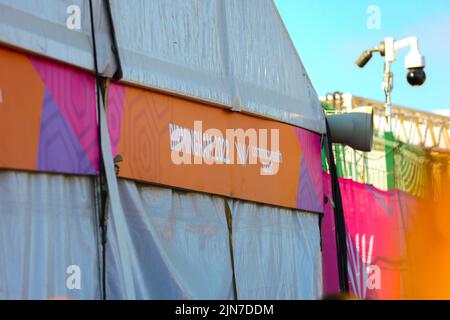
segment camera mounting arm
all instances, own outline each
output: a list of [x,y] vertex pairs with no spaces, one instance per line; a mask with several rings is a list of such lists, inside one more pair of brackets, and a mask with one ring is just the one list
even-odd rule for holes
[[411,37],[405,38],[401,40],[395,41],[393,37],[388,37],[384,39],[384,54],[386,62],[392,62],[396,60],[395,53],[400,50],[404,48],[410,47],[410,52],[406,55],[405,60],[405,66],[407,69],[414,68],[421,68],[425,67],[425,60],[419,49],[418,39],[415,37]]
[[381,55],[383,55],[383,50],[384,50],[381,43],[380,47],[377,47],[364,51],[355,63],[361,68],[363,68],[370,60],[371,59],[374,52],[380,52]]
[[363,52],[356,62],[359,67],[363,68],[372,57],[373,52],[380,52],[380,55],[384,57],[386,62],[394,62],[396,59],[396,52],[406,47],[410,47],[410,52],[406,55],[405,60],[405,66],[407,69],[416,68],[425,68],[425,60],[423,56],[419,51],[418,40],[416,37],[410,37],[399,40],[396,41],[393,37],[386,37],[383,42],[381,42],[379,46],[365,51]]

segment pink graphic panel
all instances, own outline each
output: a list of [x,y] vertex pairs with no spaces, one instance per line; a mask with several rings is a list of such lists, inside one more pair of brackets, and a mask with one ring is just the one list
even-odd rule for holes
[[108,123],[112,149],[113,157],[117,155],[118,151],[118,147],[120,139],[120,131],[122,123],[123,108],[125,95],[125,86],[113,83],[108,87]]
[[[382,191],[371,186],[340,178],[340,185],[347,233],[348,269],[351,292],[363,299],[398,299],[401,295],[401,277],[405,267],[405,255],[402,244],[404,235],[401,227],[398,204],[398,191]],[[335,242],[334,214],[329,202],[324,209],[325,214],[322,231],[323,245],[324,293],[328,294],[339,291],[337,264],[337,255]],[[331,177],[324,172],[324,191],[331,199]]]

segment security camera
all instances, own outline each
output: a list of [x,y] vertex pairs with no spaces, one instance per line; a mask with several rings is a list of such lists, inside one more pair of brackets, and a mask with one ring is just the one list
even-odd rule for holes
[[[378,52],[384,57],[387,64],[394,62],[396,58],[395,55],[397,51],[403,48],[410,47],[410,52],[405,57],[405,66],[408,71],[407,74],[407,80],[410,85],[415,86],[421,86],[426,80],[426,75],[424,71],[425,65],[425,57],[419,52],[418,45],[418,41],[416,37],[411,37],[396,41],[391,37],[387,37],[379,45],[379,46],[363,52],[356,62],[356,65],[362,68],[369,62],[374,52]],[[390,66],[387,66],[389,70],[385,70],[387,75],[392,79],[392,74],[390,70]]]
[[407,78],[408,83],[413,86],[421,86],[426,80],[426,75],[422,67],[419,68],[412,68],[408,69]]
[[405,66],[408,71],[407,76],[408,83],[413,86],[420,86],[426,82],[426,75],[424,71],[425,63],[425,58],[419,51],[418,39],[415,37],[410,37],[399,40],[396,40],[392,37],[386,37],[383,42],[380,43],[379,46],[363,52],[356,62],[356,65],[362,68],[367,64],[372,57],[372,52],[379,52],[382,57],[384,57],[384,66],[383,89],[386,97],[385,108],[390,130],[392,131],[391,110],[391,94],[393,87],[393,78],[394,76],[391,67],[392,63],[396,60],[396,52],[404,48],[410,48],[409,52],[405,57]]
[[426,75],[424,71],[425,65],[425,59],[423,55],[422,56],[416,46],[413,46],[410,52],[406,55],[405,60],[405,66],[408,70],[407,75],[407,80],[410,85],[415,86],[421,86],[426,80]]

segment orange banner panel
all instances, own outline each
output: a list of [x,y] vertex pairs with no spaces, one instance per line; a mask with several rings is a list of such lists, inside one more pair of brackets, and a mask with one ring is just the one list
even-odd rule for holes
[[31,170],[36,168],[38,154],[42,104],[44,93],[44,87],[43,83],[34,69],[32,64],[26,55],[16,53],[10,50],[6,49],[0,47],[0,155],[0,167],[4,167]]
[[113,84],[109,87],[108,100],[108,114],[110,131],[114,156],[120,154],[124,160],[120,164],[120,176],[126,178],[258,202],[287,207],[320,212],[322,207],[320,136],[302,129],[274,121],[257,118],[243,114],[163,94],[117,84]]

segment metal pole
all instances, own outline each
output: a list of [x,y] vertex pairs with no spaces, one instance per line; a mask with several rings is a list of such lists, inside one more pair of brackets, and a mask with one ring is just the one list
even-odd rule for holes
[[392,125],[392,110],[391,95],[393,87],[393,74],[391,70],[391,61],[385,61],[384,70],[384,74],[383,87],[385,94],[385,104],[386,114],[388,125],[388,132],[384,131],[385,146],[386,168],[387,178],[386,176],[388,190],[391,190],[395,188],[395,175],[394,148],[391,146],[394,141],[394,137]]
[[391,100],[391,94],[393,87],[393,74],[391,70],[391,62],[389,61],[385,61],[384,68],[384,74],[383,87],[385,95],[385,101],[386,115],[389,129],[392,133],[392,118],[391,114],[392,110],[391,109],[392,105]]

